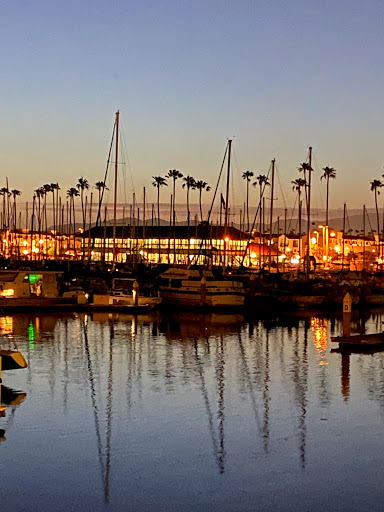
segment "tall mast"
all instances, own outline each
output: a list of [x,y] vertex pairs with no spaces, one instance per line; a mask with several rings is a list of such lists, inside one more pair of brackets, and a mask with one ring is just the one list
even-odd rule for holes
[[366,243],[365,239],[366,235],[365,216],[366,216],[365,209],[365,205],[363,205],[363,272],[365,269],[365,247]]
[[309,158],[308,162],[309,166],[308,175],[308,186],[307,209],[307,266],[306,270],[307,274],[307,278],[309,276],[310,268],[310,257],[311,253],[310,248],[310,241],[311,221],[310,217],[311,209],[310,211],[311,205],[311,185],[312,163],[312,147],[309,147]]
[[344,268],[344,264],[345,246],[345,236],[346,218],[346,203],[344,203],[343,218],[343,239],[342,258],[342,271]]
[[118,170],[118,155],[119,133],[119,111],[116,112],[115,125],[116,129],[115,136],[115,172],[114,195],[114,201],[113,224],[113,266],[115,265],[116,259],[116,221],[117,199],[117,192]]
[[[272,160],[271,179],[271,193],[270,214],[270,219],[269,226],[270,230],[269,251],[269,274],[271,271],[272,248],[272,243],[273,235],[272,237],[273,216],[273,208],[274,186],[275,164],[275,159]],[[278,260],[278,256],[277,254],[277,258]]]
[[230,174],[231,152],[231,148],[232,140],[228,139],[228,161],[227,172],[226,195],[225,209],[224,226],[224,247],[223,270],[225,273],[226,263],[227,241],[226,242],[227,237],[228,219],[229,192],[230,178]]
[[143,224],[142,228],[143,238],[143,245],[145,244],[145,240],[146,216],[146,189],[147,188],[143,187]]

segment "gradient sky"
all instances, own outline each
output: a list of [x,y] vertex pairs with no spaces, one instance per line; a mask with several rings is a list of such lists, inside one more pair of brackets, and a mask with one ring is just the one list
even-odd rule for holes
[[[14,2],[1,2],[0,32],[1,52],[0,136],[1,180],[9,176],[10,187],[22,190],[25,201],[33,189],[47,182],[59,182],[63,189],[73,185],[82,174],[92,182],[102,179],[116,110],[120,108],[123,144],[125,152],[128,198],[132,192],[132,183],[138,195],[145,184],[154,201],[156,191],[150,186],[151,176],[175,168],[215,185],[227,138],[234,136],[234,178],[237,202],[245,201],[245,183],[239,178],[244,169],[266,174],[271,159],[275,157],[288,202],[294,202],[291,181],[297,177],[297,167],[306,157],[309,144],[314,148],[316,181],[325,165],[334,166],[338,172],[337,180],[332,184],[331,206],[340,208],[345,200],[350,207],[373,206],[373,196],[369,189],[369,181],[382,175],[384,159],[383,151],[384,91],[383,42],[384,1],[320,0],[211,1],[155,0],[150,1],[108,0],[18,0]],[[322,183],[314,194],[318,205],[325,196]]]

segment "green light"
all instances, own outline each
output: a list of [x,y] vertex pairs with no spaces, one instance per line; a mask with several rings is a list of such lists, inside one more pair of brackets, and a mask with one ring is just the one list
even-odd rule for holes
[[27,277],[29,277],[29,281],[31,284],[35,284],[39,279],[41,279],[42,276],[40,275],[31,274]]
[[34,327],[32,323],[33,322],[30,322],[28,328],[28,334],[29,344],[30,348],[34,348]]

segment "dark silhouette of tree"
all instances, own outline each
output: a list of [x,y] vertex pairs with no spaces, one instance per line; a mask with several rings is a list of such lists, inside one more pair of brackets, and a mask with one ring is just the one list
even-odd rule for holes
[[249,231],[249,184],[254,174],[252,171],[246,171],[242,173],[242,178],[246,180],[246,205],[247,223],[247,231]]
[[212,189],[211,188],[206,182],[202,180],[198,180],[195,184],[196,188],[199,192],[199,202],[200,214],[201,222],[203,222],[202,205],[202,191],[204,190],[208,192]]
[[331,179],[335,179],[336,177],[336,171],[334,168],[326,166],[327,167],[323,168],[324,173],[322,174],[321,179],[325,179],[326,181],[326,226],[328,226],[328,222],[329,202],[329,180]]

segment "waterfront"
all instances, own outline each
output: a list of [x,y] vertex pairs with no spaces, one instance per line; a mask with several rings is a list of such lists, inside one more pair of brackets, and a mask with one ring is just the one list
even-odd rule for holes
[[[29,362],[29,369],[3,373],[3,385],[27,393],[18,406],[10,406],[0,424],[6,438],[0,445],[0,490],[2,511],[35,510],[298,510],[381,510],[384,494],[381,483],[384,447],[384,352],[344,355],[330,351],[330,335],[341,332],[340,319],[308,312],[251,320],[241,315],[179,313],[167,316],[158,312],[144,316],[97,314],[91,315],[16,315],[0,317],[1,346],[17,346]],[[384,310],[366,312],[364,323],[356,312],[352,328],[374,332],[381,330]]]

